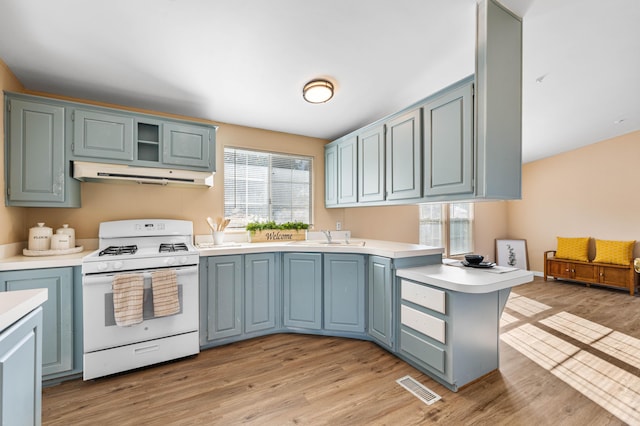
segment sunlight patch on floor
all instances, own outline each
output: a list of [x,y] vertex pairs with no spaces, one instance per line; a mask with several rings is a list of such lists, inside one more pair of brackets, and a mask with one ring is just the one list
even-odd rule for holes
[[561,312],[544,319],[538,322],[586,344],[591,344],[596,341],[611,333],[613,330],[596,323],[590,321],[566,312]]
[[500,327],[504,327],[510,324],[516,323],[516,322],[520,321],[518,318],[506,312],[503,312],[503,313],[500,320]]
[[640,378],[531,324],[525,324],[501,335],[502,340],[542,367],[548,370],[557,377],[623,421],[632,424],[640,424],[640,413],[637,402],[640,398]]
[[561,312],[557,314],[540,321],[543,324],[579,341],[587,344],[634,367],[640,366],[640,339],[624,334],[601,325],[566,312]]
[[529,298],[517,294],[512,292],[507,302],[506,307],[507,308],[518,313],[527,317],[530,317],[546,310],[551,309],[551,307],[545,304],[541,303]]

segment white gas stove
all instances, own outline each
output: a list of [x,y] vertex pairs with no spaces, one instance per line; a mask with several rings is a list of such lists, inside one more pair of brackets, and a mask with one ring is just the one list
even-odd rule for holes
[[[199,307],[198,274],[199,253],[193,245],[193,222],[178,220],[126,220],[101,223],[99,230],[99,249],[82,260],[84,362],[83,375],[86,380],[195,354],[199,352]],[[131,280],[137,282],[139,296],[125,302],[127,306],[126,315],[132,315],[136,318],[133,324],[123,325],[121,314],[123,293],[118,283]],[[166,293],[167,279],[171,290],[170,302],[176,307],[169,314],[163,313],[163,306],[154,296]]]

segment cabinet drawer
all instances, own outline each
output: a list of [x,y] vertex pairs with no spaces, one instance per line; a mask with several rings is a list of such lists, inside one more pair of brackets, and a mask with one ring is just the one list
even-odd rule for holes
[[402,299],[406,300],[432,310],[445,314],[445,292],[422,285],[404,280],[401,280],[401,295]]
[[445,372],[445,350],[434,345],[416,336],[405,330],[401,330],[400,341],[401,350],[419,359],[439,371],[443,373]]
[[415,330],[443,343],[445,343],[445,321],[404,305],[401,305],[401,323]]

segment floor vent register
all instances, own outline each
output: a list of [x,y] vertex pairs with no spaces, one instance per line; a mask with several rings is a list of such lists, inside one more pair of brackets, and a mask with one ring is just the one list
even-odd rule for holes
[[439,395],[427,388],[410,376],[406,376],[396,380],[396,382],[426,404],[430,405],[442,398]]

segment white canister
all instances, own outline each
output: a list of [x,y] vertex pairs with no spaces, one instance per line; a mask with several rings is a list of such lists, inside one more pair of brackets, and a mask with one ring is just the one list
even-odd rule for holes
[[52,228],[44,226],[44,223],[37,223],[38,226],[30,228],[29,232],[28,247],[29,250],[50,250],[50,245],[52,233]]
[[57,233],[51,236],[51,250],[63,250],[71,248],[70,243],[70,239],[69,235],[61,233]]
[[63,224],[61,229],[60,227],[56,230],[56,234],[64,234],[69,236],[69,247],[67,248],[74,248],[76,247],[75,236],[75,231],[73,228],[69,228],[69,224]]

